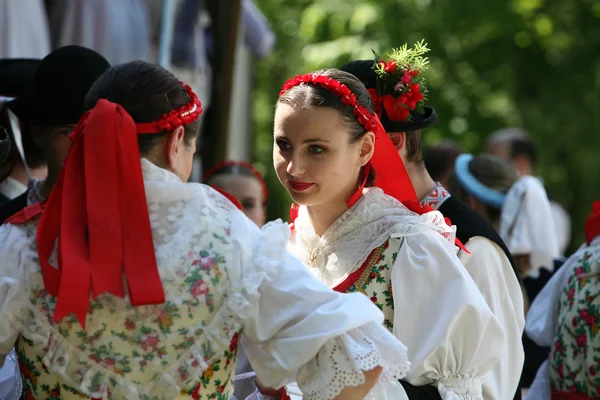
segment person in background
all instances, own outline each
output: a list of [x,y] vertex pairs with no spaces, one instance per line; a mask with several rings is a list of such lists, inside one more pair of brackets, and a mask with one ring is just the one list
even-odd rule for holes
[[598,331],[600,320],[600,245],[600,200],[593,204],[592,211],[585,224],[586,242],[570,257],[539,294],[530,309],[527,319],[526,330],[529,336],[540,346],[549,346],[551,350],[550,357],[539,369],[527,396],[527,400],[600,399],[600,337]]
[[21,195],[27,190],[29,182],[33,179],[44,179],[47,174],[47,166],[43,151],[33,138],[29,127],[21,122],[16,115],[6,106],[7,103],[23,95],[28,96],[32,90],[35,74],[40,63],[40,59],[1,59],[0,64],[0,123],[7,131],[12,145],[6,161],[0,168],[0,207]]
[[[534,176],[538,155],[536,144],[525,130],[518,128],[507,128],[496,131],[489,136],[486,146],[488,154],[495,155],[511,162],[522,176]],[[571,219],[564,206],[554,200],[550,199],[553,219],[555,224],[560,256],[564,257],[571,240]],[[559,262],[565,261],[563,257],[557,261]]]
[[[41,148],[48,167],[48,173],[45,179],[34,180],[29,189],[0,208],[0,223],[27,206],[46,200],[58,176],[71,145],[70,133],[84,113],[84,98],[89,89],[98,77],[111,66],[108,61],[95,51],[79,46],[65,46],[54,51],[41,61],[36,71],[32,90],[7,103],[6,106],[9,112],[14,114],[27,128],[37,147]],[[12,129],[20,129],[18,124],[11,124]],[[27,164],[32,162],[27,158]]]
[[[558,246],[549,203],[546,193],[539,180],[530,176],[520,176],[511,163],[501,158],[489,155],[482,155],[475,157],[469,154],[462,154],[457,158],[454,172],[449,179],[449,189],[453,195],[462,200],[487,219],[499,232],[514,257],[517,270],[522,281],[525,301],[524,312],[556,270],[556,260],[558,256]],[[525,334],[523,340],[525,359],[521,381],[522,388],[529,387],[538,368],[547,357],[549,349],[538,346]]]
[[0,5],[0,59],[39,58],[43,58],[51,51],[48,21],[45,6],[43,0],[1,0]]
[[107,59],[112,65],[138,60],[150,61],[151,53],[151,35],[149,11],[145,0],[110,0],[98,1],[76,0],[51,0],[48,5],[49,22],[53,48],[57,48],[70,45],[77,45],[91,49],[97,52]]
[[425,150],[423,156],[423,162],[428,173],[435,182],[439,182],[442,187],[447,187],[447,179],[454,169],[455,160],[459,155],[463,153],[462,149],[452,140],[444,140],[438,144]]
[[[426,104],[421,91],[425,91],[426,82],[420,70],[412,67],[411,62],[417,63],[420,56],[413,53],[418,50],[423,54],[429,50],[416,45],[415,50],[407,50],[407,46],[402,46],[403,51],[393,52],[388,60],[362,60],[350,62],[340,68],[359,78],[369,91],[377,113],[406,169],[397,169],[396,174],[409,176],[421,206],[438,210],[456,226],[456,236],[464,245],[457,255],[483,295],[489,307],[501,323],[506,334],[506,347],[500,361],[487,376],[483,386],[483,398],[503,400],[520,397],[518,386],[520,371],[524,356],[521,342],[524,326],[523,301],[521,287],[513,266],[511,256],[502,239],[488,222],[449,192],[442,183],[433,179],[423,161],[422,140],[423,130],[434,124],[437,118],[434,108]],[[426,62],[421,68],[426,68]]]
[[244,214],[261,228],[266,222],[266,205],[268,194],[268,189],[262,174],[249,163],[241,161],[233,161],[229,160],[217,164],[209,169],[204,175],[203,182],[208,185],[214,187],[223,191],[234,197],[239,203]]

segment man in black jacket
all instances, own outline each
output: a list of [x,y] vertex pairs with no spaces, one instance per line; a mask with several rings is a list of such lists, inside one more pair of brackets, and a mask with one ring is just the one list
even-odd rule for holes
[[[435,112],[431,107],[424,107],[421,113],[411,109],[410,117],[403,120],[391,120],[383,107],[379,115],[383,125],[396,147],[404,163],[421,204],[430,206],[440,211],[457,226],[457,236],[469,252],[460,251],[459,257],[483,294],[490,308],[502,324],[506,333],[506,350],[503,357],[485,379],[483,396],[487,399],[520,399],[521,395],[518,386],[524,357],[521,339],[524,327],[524,312],[522,292],[512,264],[512,258],[502,240],[490,224],[468,206],[455,199],[439,184],[434,181],[425,168],[421,152],[421,130],[431,126],[437,119]],[[340,68],[354,75],[361,80],[375,97],[383,85],[378,85],[378,79],[373,60],[352,61]],[[431,387],[415,387],[406,382],[402,382],[410,399],[426,400],[441,398]],[[373,98],[375,103],[382,99]]]
[[[70,133],[84,113],[84,98],[88,91],[99,76],[111,66],[106,59],[95,51],[79,46],[64,46],[52,52],[41,61],[36,71],[31,91],[7,103],[8,113],[12,113],[30,131],[31,135],[44,152],[48,167],[47,179],[32,181],[27,191],[4,205],[0,209],[0,223],[4,223],[7,219],[27,206],[47,199],[62,167],[62,163],[71,146]],[[20,129],[19,123],[11,124],[11,129]]]

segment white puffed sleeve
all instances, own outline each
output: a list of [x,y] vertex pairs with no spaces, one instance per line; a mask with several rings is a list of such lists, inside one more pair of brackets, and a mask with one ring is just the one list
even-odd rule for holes
[[453,246],[440,235],[432,230],[417,235],[405,237],[392,270],[392,286],[394,301],[394,334],[407,345],[412,366],[405,380],[416,386],[434,384],[444,400],[482,400],[482,381],[486,375],[498,362],[504,350],[505,339],[502,327],[488,306],[476,285],[455,254]]
[[260,231],[240,213],[233,221],[231,235],[241,256],[239,268],[233,265],[228,272],[232,282],[238,280],[244,284],[234,301],[238,304],[234,308],[245,317],[241,342],[262,386],[278,388],[296,379],[306,399],[331,399],[338,395],[344,387],[361,385],[365,380],[363,372],[381,366],[383,371],[373,393],[395,383],[398,379],[404,376],[409,367],[405,346],[382,326],[383,316],[380,310],[361,294],[341,294],[333,291],[315,278],[301,262],[290,255],[285,249],[290,234],[288,226],[280,222],[269,223]]
[[505,349],[499,362],[486,377],[483,388],[484,399],[492,400],[512,399],[515,394],[520,380],[524,358],[524,351],[522,343],[522,337],[525,324],[523,295],[517,276],[508,258],[500,247],[489,239],[482,237],[473,237],[464,245],[470,254],[463,251],[459,252],[459,258],[477,285],[491,310],[498,319],[505,333]]
[[19,250],[23,238],[22,232],[17,228],[9,224],[5,224],[0,227],[0,355],[6,355],[11,351],[17,339],[25,319],[27,300],[25,296],[25,291],[22,287],[23,281],[23,269],[19,266],[20,254]]

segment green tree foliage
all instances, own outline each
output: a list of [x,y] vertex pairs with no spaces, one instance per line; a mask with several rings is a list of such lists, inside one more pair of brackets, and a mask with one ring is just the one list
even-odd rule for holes
[[270,200],[270,217],[286,217],[290,199],[278,183],[272,167],[272,122],[275,102],[282,84],[289,77],[321,68],[339,66],[351,60],[372,58],[372,49],[382,55],[406,42],[411,45],[423,39],[428,43],[430,67],[426,74],[429,88],[428,101],[438,111],[439,123],[424,134],[426,144],[431,145],[444,138],[454,139],[468,151],[475,153],[483,151],[486,138],[493,130],[509,126],[519,126],[528,130],[539,145],[538,173],[543,177],[551,195],[566,206],[573,218],[574,243],[583,241],[582,227],[593,200],[600,198],[600,0],[489,0],[485,1],[461,0],[257,0],[258,5],[268,18],[278,38],[276,50],[270,57],[258,64],[255,71],[256,87],[254,95],[254,156],[267,176],[273,196]]

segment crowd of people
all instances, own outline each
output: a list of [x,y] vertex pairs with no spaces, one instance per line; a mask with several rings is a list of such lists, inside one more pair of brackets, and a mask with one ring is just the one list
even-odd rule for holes
[[535,176],[537,146],[525,131],[512,127],[488,134],[485,154],[471,155],[449,140],[426,149],[422,138],[439,117],[426,99],[427,47],[420,43],[372,60],[360,60],[289,78],[283,85],[273,115],[273,169],[293,202],[287,222],[267,220],[268,187],[261,173],[245,160],[224,160],[205,172],[202,183],[189,182],[202,114],[207,106],[199,92],[206,90],[198,80],[189,86],[169,71],[149,61],[117,61],[100,50],[61,42],[45,56],[4,57],[0,67],[0,399],[212,399],[233,400],[340,399],[415,400],[600,400],[600,201],[594,204],[583,229],[587,241],[570,255],[571,226],[567,211],[549,197],[541,179]]

